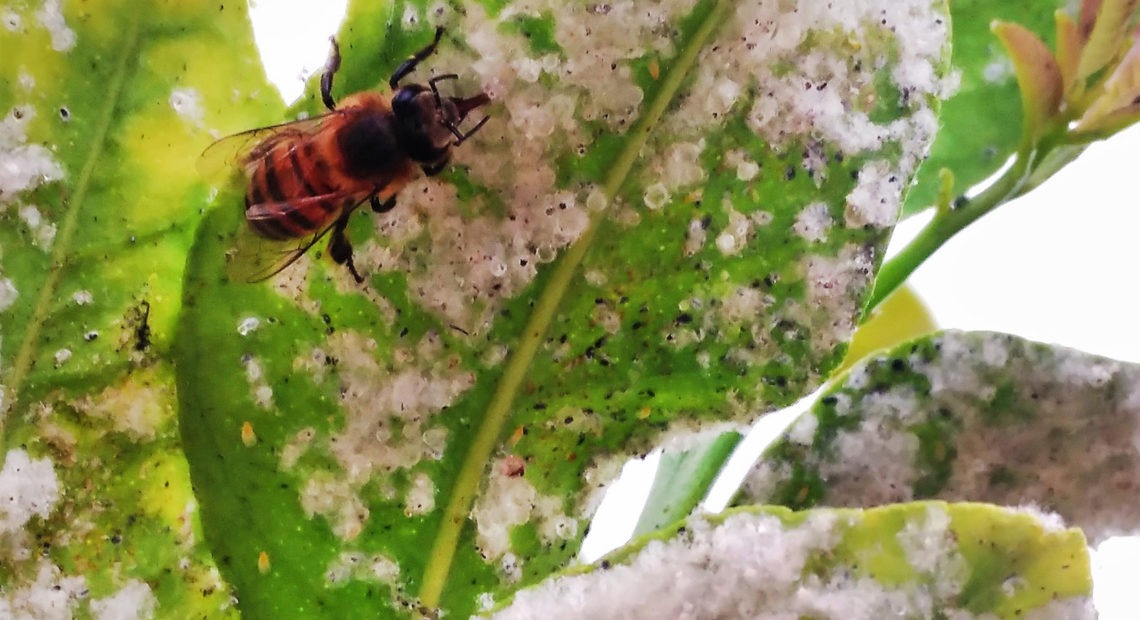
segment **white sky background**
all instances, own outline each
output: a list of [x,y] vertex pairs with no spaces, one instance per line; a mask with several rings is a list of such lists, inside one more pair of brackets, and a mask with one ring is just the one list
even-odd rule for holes
[[[1140,362],[1140,190],[1140,128],[1135,128],[1107,142],[1093,145],[1081,158],[1025,198],[1002,207],[960,233],[918,269],[908,281],[927,304],[941,328],[1000,331],[1126,361]],[[257,41],[261,48],[270,80],[278,86],[287,101],[301,95],[304,78],[321,69],[328,52],[328,37],[336,31],[347,0],[327,0],[322,3],[298,3],[285,0],[264,0],[251,3]],[[1140,571],[1140,539],[1107,542],[1094,557],[1098,605],[1103,620],[1134,618],[1140,606],[1135,580]],[[604,538],[592,536],[593,554],[622,542],[632,528],[636,513],[628,504],[607,506],[607,511],[628,517]],[[639,462],[630,468],[639,473],[622,481],[624,488],[617,494],[631,500],[645,495],[652,470]],[[929,219],[922,215],[899,225],[889,252],[897,251]],[[747,442],[762,447],[755,435]]]

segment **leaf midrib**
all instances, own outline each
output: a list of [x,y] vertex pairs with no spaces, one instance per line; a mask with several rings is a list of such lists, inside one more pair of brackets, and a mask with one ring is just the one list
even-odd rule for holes
[[[420,602],[429,608],[437,608],[456,552],[460,535],[474,501],[485,466],[496,447],[516,396],[540,344],[553,319],[574,275],[591,246],[604,215],[604,211],[591,213],[589,224],[583,234],[570,248],[554,270],[547,287],[540,294],[514,353],[510,357],[461,466],[425,567],[419,598]],[[673,99],[708,38],[726,16],[729,3],[725,0],[714,0],[713,6],[666,75],[658,93],[630,132],[628,140],[605,179],[602,189],[608,201],[612,202],[631,171],[652,129]]]
[[0,406],[0,438],[6,439],[8,414],[15,410],[21,390],[30,370],[40,332],[50,313],[61,275],[72,247],[72,242],[95,168],[104,149],[125,82],[128,69],[139,43],[139,20],[136,14],[124,28],[122,39],[123,44],[107,89],[105,103],[99,114],[90,146],[71,195],[63,194],[64,214],[52,251],[50,268],[45,278],[28,324],[25,336],[14,359],[9,377],[6,402]]

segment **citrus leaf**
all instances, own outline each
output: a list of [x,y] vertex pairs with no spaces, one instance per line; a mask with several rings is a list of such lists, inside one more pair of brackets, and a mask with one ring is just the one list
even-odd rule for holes
[[1013,63],[1021,94],[1024,129],[1023,133],[1031,140],[1037,140],[1046,129],[1045,125],[1059,110],[1064,89],[1062,74],[1051,50],[1031,31],[1019,24],[999,21],[993,24],[992,29],[995,35],[1003,44]]
[[247,124],[266,100],[251,94],[265,88],[243,7],[192,3],[99,1],[82,3],[10,3],[0,11],[0,111],[0,248],[0,387],[6,506],[0,513],[0,616],[109,614],[126,608],[168,617],[224,616],[233,613],[229,591],[203,544],[176,425],[174,375],[167,356],[180,303],[182,270],[207,190],[194,169],[194,160],[210,139],[204,127],[221,125],[223,116]]
[[[225,277],[225,254],[242,224],[240,188],[223,188],[190,256],[178,360],[182,425],[208,534],[248,612],[273,617],[352,615],[381,604],[410,615],[422,606],[461,616],[517,585],[534,582],[573,559],[600,491],[630,455],[644,453],[668,434],[698,430],[788,404],[818,384],[843,355],[910,174],[933,137],[936,99],[924,77],[945,72],[946,8],[938,1],[884,20],[880,3],[867,1],[841,9],[816,4],[782,12],[776,7],[699,1],[652,5],[487,3],[352,3],[340,41],[344,69],[336,76],[333,97],[385,85],[395,65],[429,41],[437,23],[447,31],[436,53],[408,79],[456,72],[446,87],[463,96],[485,89],[493,99],[487,125],[454,152],[451,167],[437,178],[416,178],[388,214],[354,217],[349,228],[364,286],[314,251],[267,285],[234,284]],[[299,111],[321,111],[312,92]]]
[[743,437],[739,432],[731,431],[685,439],[681,445],[667,446],[662,453],[647,500],[633,532],[634,536],[649,533],[682,519],[691,513],[705,496],[724,464]]
[[1084,44],[1075,77],[1078,82],[1083,82],[1105,68],[1110,62],[1119,58],[1127,47],[1128,32],[1135,24],[1138,0],[1106,0],[1097,4],[1096,18]]
[[961,194],[987,178],[1003,166],[1019,145],[1022,125],[1021,102],[1013,64],[989,29],[993,20],[1014,22],[1036,34],[1052,48],[1054,33],[1053,12],[1070,4],[1060,0],[1019,0],[997,3],[980,0],[956,0],[950,4],[953,27],[953,64],[961,78],[955,91],[943,104],[940,119],[942,127],[927,159],[918,172],[915,184],[907,194],[904,208],[905,214],[913,214],[935,205],[938,196],[940,170],[946,168],[952,171],[956,183],[955,192]]
[[1078,530],[1061,528],[1027,513],[979,504],[919,502],[864,510],[820,509],[798,513],[774,507],[749,507],[714,516],[694,518],[632,544],[586,570],[574,570],[517,593],[509,606],[489,616],[502,620],[549,618],[769,618],[867,619],[893,617],[920,618],[977,617],[1008,619],[1031,617],[1079,619],[1096,617],[1091,598],[1092,582],[1085,540]]
[[1112,534],[1137,530],[1140,501],[1129,489],[1137,488],[1140,465],[1133,442],[1140,419],[1140,367],[1058,347],[1034,343],[1003,334],[946,332],[907,343],[857,366],[790,429],[786,438],[770,447],[750,475],[741,501],[773,503],[790,506],[867,506],[925,498],[1016,505],[1031,504],[1061,514],[1069,523],[1082,528],[1094,543]]

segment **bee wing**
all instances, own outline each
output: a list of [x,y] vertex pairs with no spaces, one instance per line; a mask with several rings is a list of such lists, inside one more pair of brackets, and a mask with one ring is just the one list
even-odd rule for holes
[[[246,212],[247,225],[243,226],[237,236],[231,258],[227,264],[227,273],[233,281],[258,282],[272,277],[292,264],[328,233],[340,218],[344,217],[362,203],[371,197],[372,193],[346,193],[340,192],[301,198],[283,203],[266,203],[251,205]],[[339,201],[343,206],[334,214],[330,215],[327,224],[313,234],[293,239],[281,240],[269,239],[259,234],[247,223],[262,220],[273,220],[288,216],[291,211],[305,209],[324,201]]]
[[283,140],[300,140],[308,138],[318,132],[328,117],[337,113],[336,112],[311,118],[287,122],[275,125],[248,130],[219,139],[206,148],[198,158],[197,169],[205,178],[218,178],[231,171],[236,167],[248,172],[247,164],[258,159]]

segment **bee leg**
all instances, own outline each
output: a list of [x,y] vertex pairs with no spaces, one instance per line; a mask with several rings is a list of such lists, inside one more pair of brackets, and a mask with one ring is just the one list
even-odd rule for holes
[[393,209],[396,205],[396,196],[394,195],[390,197],[382,203],[381,203],[377,195],[373,195],[370,199],[370,208],[376,213],[384,213]]
[[347,215],[341,217],[335,224],[330,236],[328,247],[328,251],[335,263],[346,266],[353,277],[359,283],[363,283],[364,279],[358,272],[354,264],[353,257],[353,249],[345,233],[345,229],[348,222]]
[[320,80],[320,90],[322,101],[326,107],[331,111],[335,109],[335,101],[333,100],[331,92],[335,73],[339,69],[341,60],[338,43],[335,37],[330,37],[331,46],[331,52],[326,64]]
[[390,89],[396,90],[400,81],[414,70],[419,63],[428,57],[433,53],[443,34],[443,27],[437,27],[435,33],[434,40],[422,49],[418,51],[398,66],[389,81]]

